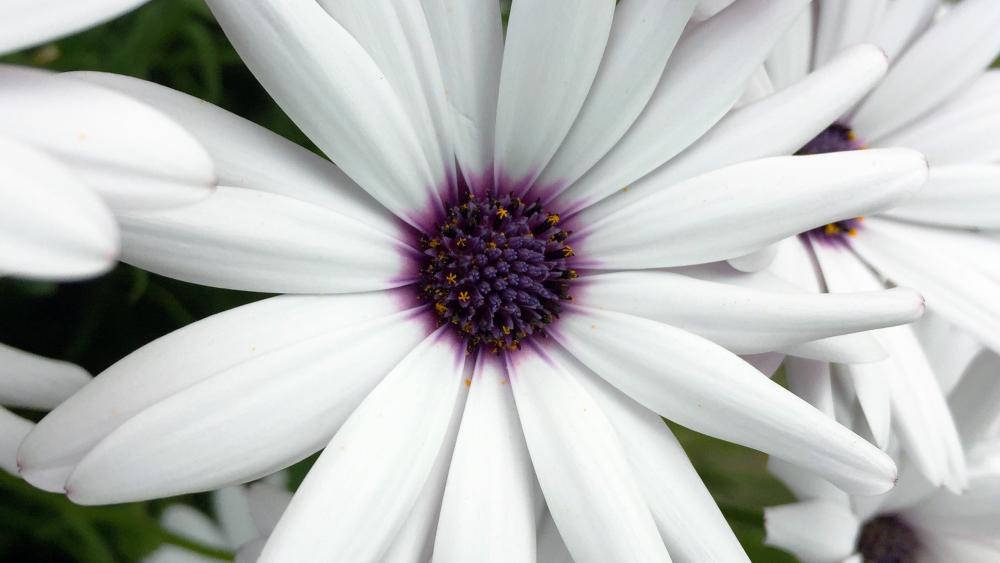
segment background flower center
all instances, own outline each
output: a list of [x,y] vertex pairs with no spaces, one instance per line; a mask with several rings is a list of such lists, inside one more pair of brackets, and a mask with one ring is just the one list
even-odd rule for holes
[[469,197],[464,202],[449,207],[445,220],[430,233],[421,238],[421,248],[424,254],[419,291],[421,299],[432,303],[440,322],[453,325],[465,342],[470,353],[487,344],[494,352],[519,349],[521,341],[533,335],[545,333],[544,328],[558,317],[562,301],[571,299],[568,292],[571,281],[578,276],[569,266],[574,250],[565,242],[570,233],[561,229],[559,214],[545,212],[539,203],[527,203],[519,198],[508,195],[501,197]]
[[[798,151],[796,155],[810,155],[859,150],[864,150],[866,146],[849,127],[839,123],[834,123],[825,129]],[[846,237],[855,236],[861,225],[862,217],[832,223],[806,232],[810,238],[835,242],[843,242]]]
[[916,561],[916,556],[919,546],[917,535],[909,525],[896,515],[887,515],[872,519],[865,524],[860,534],[857,547],[858,552],[862,555],[864,563],[910,563]]

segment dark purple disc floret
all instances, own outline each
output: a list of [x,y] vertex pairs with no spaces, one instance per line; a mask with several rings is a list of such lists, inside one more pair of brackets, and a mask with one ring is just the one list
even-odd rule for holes
[[884,515],[869,520],[862,529],[858,540],[857,549],[863,559],[864,563],[914,563],[919,549],[919,541],[914,529],[897,515]]
[[454,325],[471,353],[483,345],[492,351],[517,350],[524,339],[537,334],[545,334],[545,327],[559,316],[562,301],[571,299],[568,292],[571,281],[578,276],[569,265],[574,253],[566,241],[570,233],[561,229],[559,215],[546,212],[538,202],[529,203],[513,195],[499,197],[470,195],[461,203],[450,207],[443,222],[436,226],[434,232],[422,237],[420,243],[424,255],[419,290],[421,299],[432,304],[440,322]]

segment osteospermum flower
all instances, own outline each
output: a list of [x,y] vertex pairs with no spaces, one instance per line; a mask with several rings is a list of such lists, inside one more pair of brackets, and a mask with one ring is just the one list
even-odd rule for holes
[[47,41],[102,23],[128,11],[146,2],[146,0],[74,0],[70,3],[59,0],[5,0],[0,7],[0,55],[40,44]]
[[12,474],[17,474],[16,454],[21,441],[34,426],[33,422],[3,407],[45,411],[50,410],[84,385],[90,380],[90,375],[81,367],[65,362],[45,358],[4,345],[0,343],[0,468]]
[[[927,155],[932,166],[928,188],[884,213],[830,223],[732,263],[742,269],[754,270],[770,265],[769,271],[812,290],[855,291],[883,287],[884,280],[920,289],[932,311],[995,349],[1000,349],[1000,305],[990,297],[1000,289],[998,224],[1000,168],[995,164],[1000,151],[1000,74],[985,69],[1000,51],[1000,4],[987,0],[964,0],[935,21],[943,4],[935,0],[877,2],[820,0],[798,20],[767,61],[765,79],[751,85],[750,99],[767,93],[772,82],[777,92],[737,110],[727,120],[746,121],[778,99],[788,99],[801,89],[801,78],[815,66],[816,72],[873,47],[857,44],[868,41],[881,47],[890,66],[884,80],[859,104],[845,107],[837,117],[823,121],[825,114],[793,107],[783,112],[786,130],[812,131],[812,139],[792,149],[801,154],[819,154],[882,147],[912,147]],[[910,327],[898,327],[876,334],[888,356],[877,362],[842,362],[833,366],[794,358],[785,365],[791,389],[827,412],[859,402],[867,421],[867,431],[878,445],[886,447],[893,431],[927,479],[959,491],[965,482],[965,468],[955,429],[930,362]],[[713,13],[728,1],[706,0],[699,5],[704,13]],[[757,156],[773,155],[790,146],[770,143]],[[843,88],[870,87],[866,81],[845,82]],[[831,387],[831,370],[840,376],[837,389]],[[707,149],[726,146],[707,138]],[[674,172],[667,168],[653,183]]]
[[925,480],[905,458],[900,464],[901,478],[898,487],[889,494],[876,498],[852,498],[822,480],[781,463],[774,463],[771,468],[799,496],[800,502],[766,509],[767,542],[792,552],[804,563],[835,563],[843,561],[862,563],[903,562],[932,563],[992,563],[1000,558],[1000,466],[1000,411],[996,407],[1000,394],[997,373],[1000,368],[1000,357],[985,351],[969,367],[948,398],[968,452],[969,474],[968,488],[960,494],[939,488]]
[[264,549],[261,561],[375,561],[433,555],[437,561],[528,561],[540,555],[535,525],[548,513],[575,561],[667,561],[738,561],[747,559],[659,413],[700,431],[763,450],[815,470],[853,493],[876,494],[890,488],[896,473],[888,456],[771,381],[735,355],[766,352],[911,320],[922,312],[922,300],[908,289],[843,296],[734,287],[658,268],[703,263],[747,254],[797,232],[886,207],[924,183],[927,165],[918,153],[902,150],[766,159],[702,174],[610,211],[598,202],[666,162],[703,135],[740,98],[747,80],[807,2],[803,0],[744,0],[681,36],[694,2],[523,0],[514,3],[505,41],[496,2],[345,2],[213,0],[209,5],[241,55],[279,104],[339,167],[209,104],[143,81],[87,72],[72,77],[119,90],[171,114],[212,152],[223,187],[202,203],[169,211],[122,213],[125,261],[183,280],[237,289],[292,293],[222,313],[161,338],[120,361],[47,417],[22,445],[19,461],[26,480],[82,503],[120,502],[217,488],[268,474],[325,447]]

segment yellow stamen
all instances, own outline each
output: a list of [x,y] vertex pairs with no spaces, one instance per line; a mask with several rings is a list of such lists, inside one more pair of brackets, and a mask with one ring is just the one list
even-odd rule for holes
[[824,233],[829,236],[837,234],[841,232],[840,227],[835,224],[827,224],[824,229]]
[[574,252],[571,246],[567,245],[562,249],[564,256],[565,257],[569,257],[574,256]]
[[501,219],[505,218],[509,216],[509,212],[504,208],[500,207],[497,212],[497,216]]
[[449,273],[446,277],[446,281],[451,284],[456,284],[457,282],[457,275],[454,273]]
[[465,247],[467,244],[467,239],[463,237],[459,238],[456,242],[456,246],[461,247]]
[[547,219],[546,221],[550,226],[554,226],[558,224],[560,221],[560,216],[557,214],[550,214]]
[[462,303],[469,301],[470,297],[469,293],[467,291],[463,291],[459,293],[458,297],[459,301],[464,302]]

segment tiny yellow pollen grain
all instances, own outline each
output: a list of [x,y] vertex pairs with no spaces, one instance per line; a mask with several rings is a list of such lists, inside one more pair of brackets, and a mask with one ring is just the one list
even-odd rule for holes
[[502,219],[508,217],[509,213],[505,208],[501,207],[497,210],[497,216]]
[[459,247],[464,247],[467,245],[467,241],[468,240],[463,237],[461,238],[460,238],[456,241],[456,245]]
[[435,310],[436,310],[438,314],[443,314],[447,312],[447,308],[443,303],[439,302],[435,304]]
[[439,240],[436,238],[429,240],[428,246],[431,248],[437,248],[441,244]]
[[467,387],[471,387],[472,381],[472,379],[470,378],[466,378],[464,381],[464,382]]
[[565,257],[569,257],[574,256],[574,252],[571,246],[567,245],[562,249],[564,256]]
[[547,219],[546,221],[549,225],[553,226],[557,225],[560,221],[561,219],[559,215],[557,214],[550,214]]
[[511,331],[509,327],[505,326],[501,326],[501,330],[505,335],[509,335]]
[[449,273],[446,277],[446,281],[451,284],[456,284],[457,282],[457,275],[454,273]]
[[856,228],[851,228],[848,232],[848,236],[854,237],[855,236],[859,233],[858,232]]
[[826,235],[832,235],[840,233],[840,228],[834,224],[829,224],[825,226],[824,231]]
[[469,293],[467,291],[463,291],[459,293],[458,297],[459,301],[464,302],[462,303],[469,301],[470,297]]

